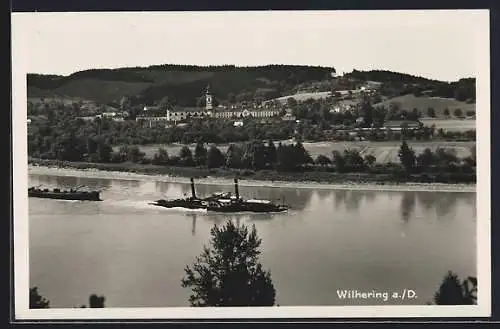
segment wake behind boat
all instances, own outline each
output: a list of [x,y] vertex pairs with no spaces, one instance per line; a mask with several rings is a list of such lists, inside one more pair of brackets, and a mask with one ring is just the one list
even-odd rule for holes
[[58,188],[50,189],[43,189],[36,187],[30,187],[28,190],[28,197],[44,198],[64,200],[90,201],[102,201],[99,191],[85,191],[77,190],[77,188],[73,188],[69,190],[62,190]]

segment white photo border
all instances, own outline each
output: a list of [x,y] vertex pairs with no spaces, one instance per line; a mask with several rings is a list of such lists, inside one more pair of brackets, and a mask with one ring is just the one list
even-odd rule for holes
[[[13,223],[14,241],[14,264],[15,320],[64,320],[165,319],[185,320],[190,319],[307,319],[330,318],[403,318],[486,317],[491,315],[491,250],[490,141],[490,47],[489,10],[473,10],[471,17],[471,28],[476,29],[476,39],[470,44],[476,48],[476,56],[477,74],[476,78],[477,92],[477,164],[477,255],[478,305],[456,306],[437,306],[433,305],[411,306],[343,306],[263,307],[241,308],[237,307],[217,308],[191,308],[187,307],[165,308],[41,309],[29,309],[29,258],[27,189],[28,185],[27,141],[27,61],[31,54],[27,36],[29,32],[29,17],[41,13],[12,13],[12,115],[13,171],[13,193],[14,219]],[[122,15],[123,13],[113,12],[106,15]],[[234,15],[245,15],[245,12],[233,12]],[[96,13],[81,13],[81,15],[91,15]]]

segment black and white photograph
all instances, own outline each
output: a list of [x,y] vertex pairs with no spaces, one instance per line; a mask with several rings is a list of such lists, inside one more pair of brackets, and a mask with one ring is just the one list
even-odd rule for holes
[[12,94],[15,318],[20,319],[205,319],[302,318],[443,317],[489,316],[491,312],[490,215],[490,43],[488,10],[343,10],[335,11],[65,12],[12,13]]

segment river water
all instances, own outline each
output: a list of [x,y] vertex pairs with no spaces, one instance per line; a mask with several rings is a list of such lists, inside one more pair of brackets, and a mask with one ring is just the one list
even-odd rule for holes
[[[270,270],[277,293],[277,303],[284,306],[329,305],[424,304],[429,302],[446,272],[452,270],[461,276],[476,275],[476,193],[450,192],[360,191],[240,186],[240,194],[247,198],[283,199],[293,207],[289,212],[281,214],[209,214],[201,212],[171,210],[148,205],[148,201],[181,196],[191,191],[188,184],[145,181],[66,177],[29,174],[29,185],[69,187],[83,185],[101,189],[103,202],[65,201],[29,198],[30,286],[37,286],[42,294],[50,300],[52,307],[74,307],[88,302],[88,296],[93,293],[106,296],[106,307],[161,307],[188,306],[189,290],[180,286],[185,266],[192,263],[209,239],[210,228],[229,219],[244,224],[254,224],[262,241],[261,263]],[[340,299],[336,290],[347,290],[366,292],[400,292],[404,289],[412,289],[417,295],[411,300],[355,299]],[[197,185],[198,195],[233,189],[229,186]]]

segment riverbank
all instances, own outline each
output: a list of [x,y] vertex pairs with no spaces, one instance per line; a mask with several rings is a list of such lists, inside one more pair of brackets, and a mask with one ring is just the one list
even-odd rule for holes
[[361,174],[342,174],[325,172],[285,173],[279,173],[267,171],[261,171],[257,172],[222,169],[211,170],[202,168],[182,167],[169,167],[129,163],[115,164],[79,163],[39,160],[29,162],[28,174],[82,177],[108,179],[135,180],[146,180],[184,183],[188,183],[190,177],[196,178],[196,184],[233,185],[233,178],[237,175],[242,186],[258,186],[301,188],[339,189],[385,191],[413,191],[476,192],[476,184],[413,183],[389,183],[382,181],[385,175]]

